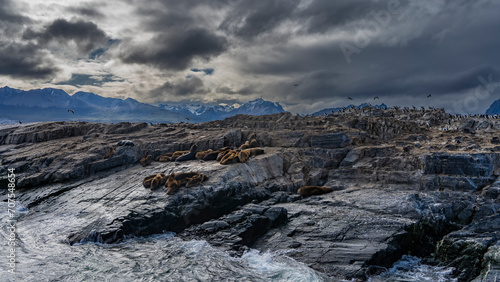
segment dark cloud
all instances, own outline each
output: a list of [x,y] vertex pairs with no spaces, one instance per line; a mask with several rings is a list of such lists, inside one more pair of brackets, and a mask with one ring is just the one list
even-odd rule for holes
[[67,7],[66,11],[77,14],[79,16],[89,17],[94,18],[102,18],[106,16],[97,8],[95,8],[87,4],[82,6],[76,7]]
[[106,43],[108,39],[104,31],[99,28],[94,22],[79,20],[74,22],[70,22],[64,19],[57,19],[50,24],[42,31],[34,31],[29,29],[24,33],[23,38],[27,40],[31,40],[33,39],[37,40],[39,44],[43,46],[50,42],[55,41],[61,44],[66,44],[66,42],[71,41],[77,44],[79,51],[87,53]]
[[15,12],[12,1],[8,0],[0,0],[0,23],[4,23],[8,22],[13,23],[21,23],[27,20],[28,19],[24,17]]
[[19,14],[16,10],[15,6],[11,0],[0,0],[0,37],[11,37],[22,29],[23,24],[28,23],[32,20]]
[[[309,5],[302,10],[297,12],[295,16],[303,22],[303,26],[308,33],[321,33],[329,31],[336,27],[342,26],[348,23],[361,20],[369,16],[371,12],[377,12],[381,10],[387,10],[387,5],[388,1],[377,1],[355,0],[338,0],[334,1],[328,0],[313,0]],[[401,4],[408,1],[397,1]]]
[[203,69],[192,68],[191,71],[194,72],[202,72],[206,74],[207,75],[212,75],[214,73],[214,69],[213,68],[209,68]]
[[101,75],[76,74],[75,75],[75,72],[72,76],[70,80],[62,82],[57,83],[57,85],[67,85],[82,86],[86,85],[95,86],[101,86],[105,83],[107,82],[118,81],[123,81],[123,79],[119,79],[115,77],[115,76],[111,74]]
[[248,85],[246,86],[241,88],[237,90],[234,90],[227,86],[221,86],[216,88],[214,92],[218,93],[233,95],[237,94],[240,95],[246,95],[259,94],[260,92],[255,85]]
[[189,67],[193,59],[201,59],[206,61],[219,55],[227,49],[227,41],[224,37],[216,35],[205,29],[197,28],[173,34],[160,34],[148,42],[143,44],[124,48],[120,55],[123,62],[128,63],[142,64],[151,65],[161,69],[172,70],[183,70]]
[[276,27],[282,22],[290,17],[291,14],[300,2],[299,0],[267,0],[265,1],[240,1],[220,25],[220,29],[230,32],[242,38],[251,39],[263,33],[272,31]]
[[165,100],[169,97],[183,98],[184,99],[189,100],[189,96],[196,94],[204,94],[208,92],[208,90],[204,88],[204,83],[200,78],[194,77],[190,77],[180,81],[172,82],[166,82],[161,86],[151,91],[149,95],[152,99],[161,101],[162,99]]
[[50,60],[46,59],[46,54],[35,45],[30,43],[26,44],[13,43],[5,44],[0,42],[0,75],[4,75],[17,78],[36,79],[47,79],[54,75],[59,70]]

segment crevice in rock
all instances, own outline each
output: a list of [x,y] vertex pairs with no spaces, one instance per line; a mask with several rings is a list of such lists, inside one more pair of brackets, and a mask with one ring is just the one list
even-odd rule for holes
[[181,232],[188,227],[194,224],[201,224],[213,219],[215,219],[232,212],[240,207],[253,201],[262,201],[270,198],[271,194],[269,190],[249,187],[245,187],[241,184],[237,184],[222,188],[214,193],[207,193],[195,200],[192,195],[184,195],[177,198],[168,204],[164,210],[154,212],[147,214],[141,214],[132,212],[126,217],[115,222],[109,229],[98,231],[92,230],[92,234],[85,231],[69,235],[68,240],[71,245],[79,242],[88,240],[90,235],[94,236],[97,231],[103,243],[116,243],[122,241],[124,236],[128,235],[139,236],[145,236],[167,232]]
[[[390,267],[404,255],[409,255],[424,258],[429,263],[437,264],[447,262],[438,257],[435,254],[443,238],[447,235],[460,229],[472,221],[474,215],[473,211],[464,215],[464,210],[473,210],[470,202],[454,202],[440,211],[443,213],[428,213],[417,222],[406,227],[403,231],[393,235],[387,243],[387,248],[374,254],[371,259],[365,262],[365,267],[362,273],[358,273],[357,276],[366,278],[371,275],[378,274]],[[458,268],[467,266],[457,263],[450,265]],[[457,209],[456,206],[463,207]]]

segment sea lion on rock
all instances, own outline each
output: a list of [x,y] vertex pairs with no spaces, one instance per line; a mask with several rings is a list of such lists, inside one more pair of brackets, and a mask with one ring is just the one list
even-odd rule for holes
[[319,195],[331,192],[334,190],[330,187],[324,186],[305,186],[298,189],[297,194],[299,194],[304,197],[307,197],[313,195]]
[[225,154],[223,158],[220,160],[220,164],[222,165],[226,165],[231,163],[238,162],[238,154],[239,152],[235,150],[230,150],[229,152]]
[[[214,151],[213,151],[205,155],[206,156],[202,159],[205,161],[207,161],[216,160],[219,154],[225,151],[231,149],[228,147],[224,147]],[[220,159],[219,160],[220,162]]]
[[250,148],[250,143],[251,142],[247,141],[245,143],[241,145],[238,149],[240,150],[244,150],[245,149]]
[[206,155],[207,155],[213,152],[210,148],[209,150],[204,151],[200,151],[196,153],[195,158],[198,159],[204,159]]
[[176,151],[170,155],[174,156],[179,157],[179,156],[189,153],[189,151]]
[[151,182],[150,186],[151,190],[157,189],[159,187],[163,185],[167,182],[168,178],[168,176],[166,176],[162,173],[158,174],[151,180]]
[[255,139],[251,139],[251,141],[249,143],[249,147],[251,148],[255,148],[260,146],[259,142]]
[[181,161],[194,160],[196,155],[197,149],[197,145],[195,144],[191,146],[189,153],[184,154],[178,157],[175,161]]
[[233,150],[228,149],[226,150],[225,150],[221,152],[217,155],[216,161],[220,162],[225,155],[232,151]]
[[153,179],[154,178],[158,175],[151,175],[146,177],[145,177],[143,181],[143,185],[145,188],[149,188],[151,187],[151,183]]
[[257,155],[264,154],[264,150],[260,148],[251,148],[243,150],[237,154],[239,155],[237,156],[240,163],[243,163],[247,161],[248,159],[249,158]]
[[195,186],[202,183],[203,181],[208,180],[208,177],[203,174],[200,173],[200,174],[194,176],[190,178],[186,178],[189,179],[187,183],[186,182],[186,187]]
[[165,186],[167,189],[167,194],[172,194],[176,192],[180,187],[185,185],[195,177],[196,177],[194,181],[189,185],[194,185],[194,183],[199,182],[198,184],[201,183],[200,180],[202,181],[206,179],[203,175],[201,178],[200,173],[194,172],[187,172],[185,173],[173,173],[169,175],[166,183]]
[[116,153],[113,147],[111,146],[110,145],[108,153],[102,158],[107,159],[116,154]]
[[152,160],[152,155],[148,154],[148,152],[146,152],[145,155],[145,157],[140,160],[140,164],[144,167],[150,164]]

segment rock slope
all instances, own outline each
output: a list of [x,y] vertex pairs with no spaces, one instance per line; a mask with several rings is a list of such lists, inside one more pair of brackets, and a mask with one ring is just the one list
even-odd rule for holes
[[[262,116],[238,116],[202,124],[161,124],[129,123],[107,124],[76,122],[53,122],[16,125],[0,128],[0,200],[7,200],[7,169],[14,168],[17,175],[18,201],[30,211],[18,219],[18,233],[21,241],[24,234],[68,244],[87,242],[117,243],[127,236],[142,236],[172,231],[182,238],[204,240],[237,256],[249,248],[281,251],[334,279],[365,279],[384,270],[406,253],[422,257],[429,263],[453,266],[456,270],[454,274],[460,281],[492,279],[500,272],[499,221],[500,195],[500,147],[498,143],[499,119],[454,117],[441,110],[384,109],[367,107],[324,116],[306,117],[284,113]],[[240,146],[254,133],[266,153],[251,158],[245,163],[222,165],[214,161],[154,162],[143,168],[138,161],[147,153],[154,158],[165,153],[189,149],[194,143],[201,150]],[[195,171],[208,175],[209,180],[197,186],[180,189],[176,194],[167,195],[163,189],[151,191],[142,186],[142,179],[149,174]],[[298,188],[308,185],[330,186],[335,191],[323,195],[304,198],[296,194]],[[104,160],[111,145],[117,153]],[[36,235],[29,230],[40,230]]]

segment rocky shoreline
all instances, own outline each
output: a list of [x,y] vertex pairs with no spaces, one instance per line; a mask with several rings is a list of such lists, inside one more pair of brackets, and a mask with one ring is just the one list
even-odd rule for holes
[[[79,122],[52,122],[11,126],[0,129],[0,187],[7,187],[6,170],[13,167],[17,173],[18,201],[30,211],[18,220],[19,238],[43,224],[45,234],[36,234],[44,240],[56,240],[65,245],[93,241],[116,243],[129,236],[144,236],[166,232],[176,232],[178,237],[186,239],[201,239],[236,256],[248,249],[284,251],[291,257],[332,278],[365,280],[370,276],[379,273],[406,254],[422,257],[429,263],[456,267],[455,276],[461,281],[492,281],[500,272],[500,178],[500,147],[498,143],[500,120],[476,117],[456,119],[440,109],[413,110],[365,108],[361,110],[316,117],[297,116],[286,113],[263,116],[239,116],[201,124],[163,124],[129,123],[107,124]],[[222,165],[215,161],[154,162],[144,168],[138,163],[147,151],[153,158],[169,152],[187,150],[194,144],[201,150],[241,146],[254,133],[266,153],[250,158],[247,162]],[[209,180],[195,187],[181,188],[176,194],[168,195],[161,189],[153,191],[142,187],[142,179],[151,174],[196,171],[208,176]],[[334,192],[305,198],[297,194],[298,188],[308,185],[332,186]],[[110,146],[114,147],[117,155],[103,159]],[[135,146],[117,145],[123,140],[130,140]],[[1,190],[0,200],[7,201],[6,190]]]

